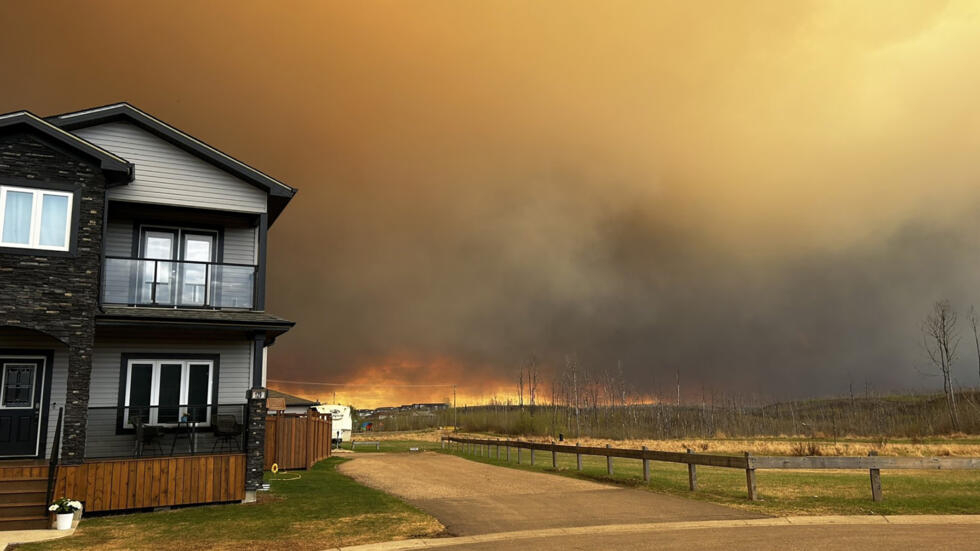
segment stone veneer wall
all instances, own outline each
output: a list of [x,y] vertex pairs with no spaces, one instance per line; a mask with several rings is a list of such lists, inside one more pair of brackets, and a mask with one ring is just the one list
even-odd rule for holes
[[75,246],[69,253],[0,250],[0,326],[4,325],[36,330],[54,337],[68,345],[68,376],[63,438],[62,459],[64,463],[80,463],[84,456],[91,362],[94,344],[94,315],[98,305],[106,185],[103,173],[95,163],[46,141],[42,136],[22,131],[0,134],[0,183],[28,187],[42,183],[72,186],[78,192],[72,208],[78,212],[78,225],[72,229]]
[[245,430],[246,446],[246,481],[245,486],[246,490],[253,491],[261,488],[263,481],[265,437],[266,417],[267,413],[266,400],[260,400],[248,399],[248,422]]

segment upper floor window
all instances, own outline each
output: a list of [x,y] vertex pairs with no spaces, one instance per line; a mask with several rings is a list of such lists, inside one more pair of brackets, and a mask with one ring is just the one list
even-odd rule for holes
[[61,251],[68,251],[70,244],[70,225],[73,193],[67,192],[8,186],[0,186],[0,246]]

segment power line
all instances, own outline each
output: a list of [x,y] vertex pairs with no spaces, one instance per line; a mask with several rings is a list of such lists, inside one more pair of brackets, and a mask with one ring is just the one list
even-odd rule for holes
[[278,383],[285,384],[306,385],[329,386],[341,386],[346,387],[350,386],[357,387],[370,387],[374,388],[381,387],[391,388],[408,387],[440,387],[447,388],[457,386],[453,384],[386,384],[382,383],[378,384],[366,383],[330,383],[272,379],[267,379],[267,383]]

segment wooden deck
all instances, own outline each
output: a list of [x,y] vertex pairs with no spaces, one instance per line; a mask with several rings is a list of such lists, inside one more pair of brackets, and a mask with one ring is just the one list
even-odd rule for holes
[[91,460],[79,465],[60,465],[58,469],[54,497],[65,496],[84,502],[86,511],[92,512],[239,501],[245,499],[245,453],[173,457]]

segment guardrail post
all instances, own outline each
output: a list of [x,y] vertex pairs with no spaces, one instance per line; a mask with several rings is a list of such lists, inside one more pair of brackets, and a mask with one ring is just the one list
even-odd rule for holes
[[755,470],[752,465],[751,456],[750,452],[745,452],[745,457],[747,462],[746,475],[748,498],[751,501],[755,501],[759,498],[757,496],[756,483]]
[[[614,475],[613,474],[613,461],[611,456],[607,455],[606,457],[607,461],[607,474],[610,476]],[[611,448],[611,444],[605,444],[607,449]]]
[[506,441],[505,444],[506,462],[510,463],[510,450],[509,441]]
[[[880,469],[876,468],[870,468],[870,477],[872,496],[873,502],[879,502],[883,500],[880,475]],[[877,455],[877,451],[870,451],[868,455],[872,457]]]
[[[644,452],[642,461],[643,473],[643,479],[645,482],[649,482],[650,475],[649,470],[649,461],[646,457],[646,455]],[[642,451],[646,452],[648,448],[646,446],[642,446]]]
[[[580,453],[576,453],[576,457],[577,469],[578,471],[582,471],[582,456]],[[576,448],[580,448],[580,443],[576,442]]]
[[441,448],[444,449],[446,448],[446,442],[445,440],[441,440]]
[[532,442],[532,446],[530,449],[530,462],[531,466],[535,466],[535,449],[533,448],[533,444]]
[[498,437],[496,440],[495,450],[496,460],[498,460],[499,462],[500,456],[500,452],[499,450],[500,446],[500,442]]
[[517,447],[517,464],[521,464],[521,447]]
[[556,469],[557,469],[557,453],[555,449],[555,444],[556,443],[552,442],[552,467]]
[[[689,487],[689,491],[697,491],[697,478],[696,465],[692,463],[688,463]],[[689,455],[694,453],[692,449],[689,448],[686,450]]]

